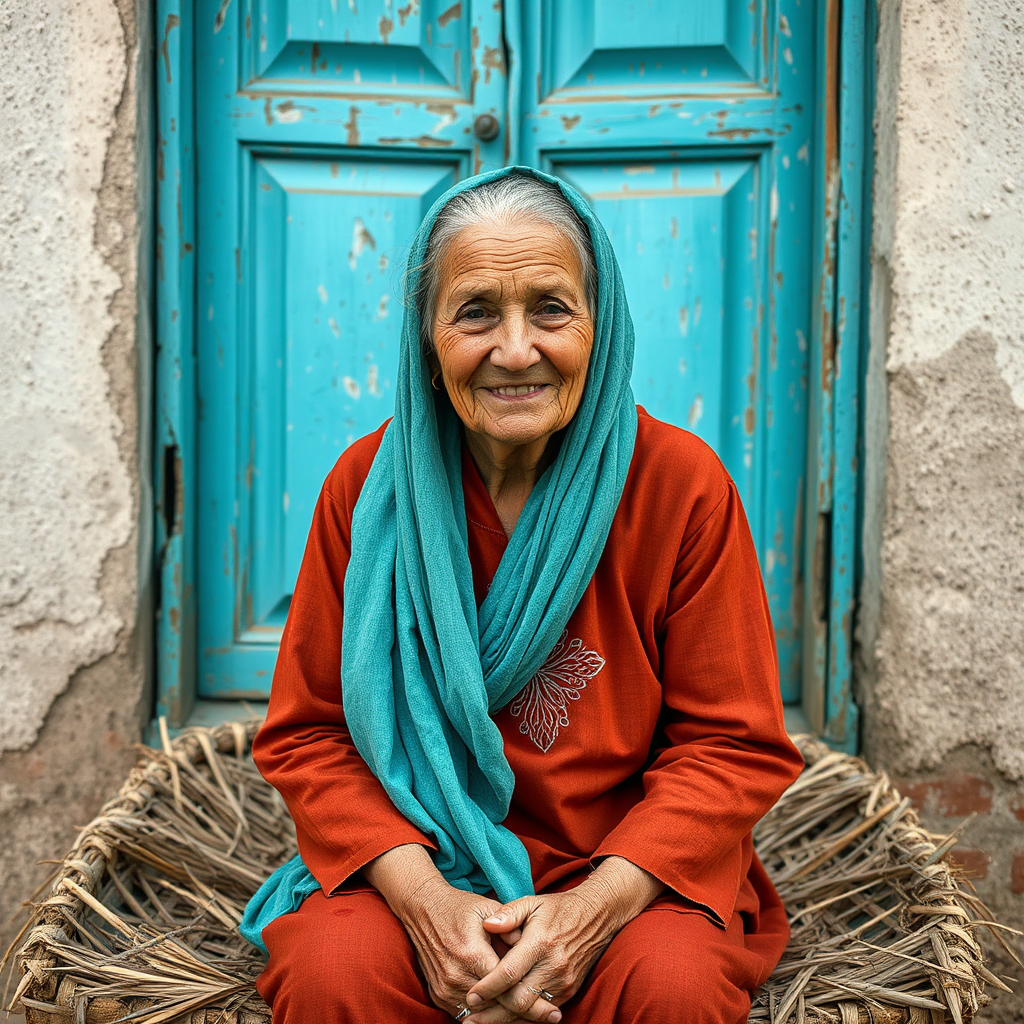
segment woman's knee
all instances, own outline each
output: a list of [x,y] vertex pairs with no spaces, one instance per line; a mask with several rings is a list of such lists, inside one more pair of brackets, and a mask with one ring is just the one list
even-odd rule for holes
[[670,911],[655,911],[645,922],[638,919],[634,928],[626,927],[609,949],[614,960],[606,966],[612,975],[606,980],[618,986],[618,1002],[614,1018],[615,1024],[650,1022],[661,1024],[739,1024],[746,1019],[750,1005],[750,995],[746,988],[748,951],[728,942],[724,933],[702,918],[694,922],[694,915],[680,915]]
[[263,937],[271,957],[256,986],[262,997],[273,1008],[275,1024],[301,1023],[315,1020],[328,1024],[377,1024],[385,1011],[401,1014],[393,1019],[414,1020],[432,1011],[415,967],[415,955],[403,928],[380,897],[372,893],[355,893],[326,898],[320,892],[308,898],[297,912],[280,917],[264,930]]
[[746,1019],[750,1007],[749,993],[736,987],[735,981],[715,958],[708,961],[680,956],[671,951],[647,949],[640,954],[623,987],[617,1020],[624,1023],[655,1022],[667,1024],[739,1024]]

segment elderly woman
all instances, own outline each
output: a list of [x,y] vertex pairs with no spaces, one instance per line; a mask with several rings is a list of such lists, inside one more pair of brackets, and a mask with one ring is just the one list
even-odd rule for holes
[[789,935],[784,910],[752,848],[751,829],[799,772],[802,761],[784,731],[771,624],[755,553],[736,488],[716,456],[696,437],[638,411],[629,386],[634,335],[619,270],[604,230],[580,195],[554,177],[518,166],[464,180],[434,204],[413,243],[394,419],[347,449],[323,485],[284,633],[267,718],[253,746],[256,763],[295,817],[300,855],[272,876],[248,906],[242,932],[270,955],[257,986],[280,1024],[343,1024],[546,1021],[734,1024],[747,1018],[751,994],[777,963]]

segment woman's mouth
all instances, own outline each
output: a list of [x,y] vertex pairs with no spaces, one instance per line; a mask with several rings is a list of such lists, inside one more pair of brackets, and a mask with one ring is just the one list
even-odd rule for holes
[[507,400],[512,399],[519,399],[532,397],[542,392],[548,386],[545,384],[526,384],[528,385],[504,386],[493,388],[487,388],[488,392],[496,397]]

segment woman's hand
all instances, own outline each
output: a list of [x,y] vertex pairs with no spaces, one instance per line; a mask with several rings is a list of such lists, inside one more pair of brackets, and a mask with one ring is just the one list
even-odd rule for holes
[[505,937],[513,947],[490,972],[469,990],[465,1003],[474,1011],[465,1024],[505,1024],[518,1018],[559,1021],[561,1013],[537,1015],[549,1000],[559,1006],[576,994],[592,967],[621,928],[641,912],[665,887],[653,876],[622,858],[608,857],[588,879],[568,892],[526,897],[511,902],[482,922],[488,932]]
[[[499,957],[492,944],[492,935],[482,926],[485,919],[501,910],[500,902],[451,887],[437,870],[424,847],[410,845],[395,848],[363,868],[363,874],[381,893],[405,928],[415,950],[433,1002],[454,1017],[465,1010],[468,990],[499,963]],[[527,1020],[538,1020],[556,1008],[542,1000]],[[519,1014],[506,1014],[502,1020],[516,1020]]]
[[412,943],[435,1005],[455,1016],[466,1006],[467,991],[500,961],[482,921],[501,907],[497,902],[452,887],[442,880],[440,887],[432,885],[421,888],[414,899],[409,901],[399,916]]

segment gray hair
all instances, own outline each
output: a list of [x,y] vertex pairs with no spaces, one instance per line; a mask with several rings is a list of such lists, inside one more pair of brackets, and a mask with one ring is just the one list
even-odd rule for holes
[[562,234],[575,250],[583,271],[586,302],[592,318],[596,317],[597,295],[597,269],[588,227],[556,185],[524,174],[515,173],[461,193],[447,203],[439,213],[431,230],[414,297],[419,315],[421,341],[425,352],[433,349],[432,330],[439,289],[438,267],[454,238],[465,228],[482,223],[512,224],[524,221],[535,221],[552,226]]

